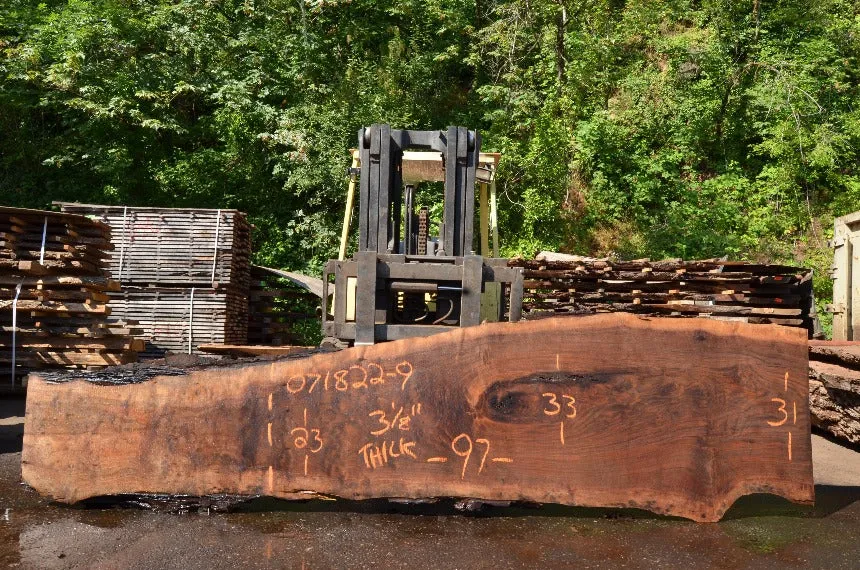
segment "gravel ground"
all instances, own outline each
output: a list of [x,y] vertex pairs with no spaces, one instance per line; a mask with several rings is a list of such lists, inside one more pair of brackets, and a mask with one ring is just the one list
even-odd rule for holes
[[381,501],[292,503],[263,499],[249,504],[240,513],[175,515],[136,510],[72,508],[49,503],[20,483],[20,450],[23,421],[23,400],[0,399],[0,566],[15,568],[198,568],[207,570],[217,568],[417,568],[610,568],[784,568],[789,567],[858,568],[860,559],[860,453],[813,435],[816,507],[799,507],[776,497],[758,496],[742,498],[719,524],[700,524],[633,511],[546,506],[538,508],[489,508],[478,514],[461,514],[449,503],[431,506],[402,506]]

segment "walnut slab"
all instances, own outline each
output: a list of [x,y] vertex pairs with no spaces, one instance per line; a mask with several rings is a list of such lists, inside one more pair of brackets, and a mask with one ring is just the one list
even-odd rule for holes
[[803,330],[774,326],[685,319],[642,319],[625,313],[477,326],[414,340],[406,340],[295,359],[140,378],[126,385],[104,385],[81,379],[58,383],[35,376],[29,382],[22,465],[24,481],[44,495],[69,503],[96,496],[132,493],[267,495],[294,499],[302,491],[353,499],[453,497],[637,508],[704,521],[717,521],[742,494],[766,492],[805,504],[814,501],[807,387],[807,342]]

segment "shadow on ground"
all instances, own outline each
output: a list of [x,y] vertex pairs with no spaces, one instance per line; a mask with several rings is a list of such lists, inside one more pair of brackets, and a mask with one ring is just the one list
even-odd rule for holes
[[23,396],[18,397],[0,397],[0,453],[13,453],[20,452],[22,448],[25,407],[25,400]]
[[[305,501],[287,500],[269,497],[246,498],[225,496],[203,497],[173,497],[153,495],[124,495],[94,498],[81,503],[76,508],[92,509],[137,508],[176,514],[221,512],[244,513],[282,512],[287,513],[331,513],[386,514],[417,516],[459,516],[483,518],[492,517],[555,517],[575,519],[624,519],[687,520],[679,517],[665,516],[637,509],[605,508],[526,503],[496,504],[473,500],[440,499],[433,502],[390,501],[386,499],[355,500],[337,499],[310,499]],[[815,485],[816,501],[814,506],[798,505],[778,496],[766,494],[757,494],[740,497],[724,516],[723,521],[757,517],[825,518],[860,500],[860,487],[846,487],[827,485]]]

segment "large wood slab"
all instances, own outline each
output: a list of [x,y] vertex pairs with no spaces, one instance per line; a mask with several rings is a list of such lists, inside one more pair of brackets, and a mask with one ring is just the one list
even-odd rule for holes
[[159,376],[131,385],[102,385],[80,380],[55,385],[37,377],[29,383],[22,466],[24,480],[40,492],[64,503],[120,493],[241,494],[295,498],[300,490],[354,499],[377,497],[468,497],[491,500],[524,500],[578,505],[636,507],[703,521],[717,521],[741,494],[771,492],[801,503],[813,502],[805,330],[691,319],[643,319],[631,315],[615,314],[484,325],[429,337],[243,367],[197,370],[181,376]]

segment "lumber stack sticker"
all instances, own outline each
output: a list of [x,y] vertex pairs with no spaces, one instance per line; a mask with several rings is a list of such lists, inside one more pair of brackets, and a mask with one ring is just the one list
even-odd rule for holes
[[304,491],[352,499],[454,497],[637,508],[704,521],[717,521],[739,496],[762,491],[803,503],[814,501],[807,387],[807,346],[804,330],[705,320],[644,319],[625,314],[482,325],[429,337],[316,355],[305,359],[201,370],[116,386],[82,381],[51,383],[37,377],[29,383],[22,466],[24,480],[40,492],[62,502],[123,493],[209,494],[224,493],[296,498]]

